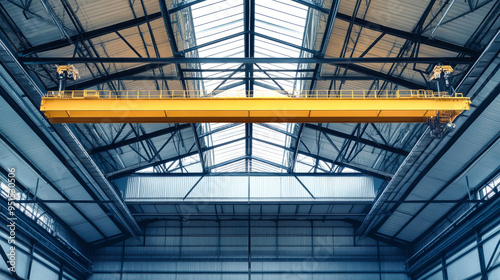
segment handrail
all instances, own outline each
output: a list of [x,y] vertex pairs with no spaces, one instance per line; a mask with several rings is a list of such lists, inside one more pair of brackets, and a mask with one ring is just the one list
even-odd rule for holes
[[189,90],[121,90],[117,91],[105,90],[68,90],[66,91],[49,91],[45,97],[47,98],[70,99],[151,99],[168,99],[231,98],[243,99],[252,98],[275,98],[284,99],[289,98],[312,99],[397,99],[420,98],[430,99],[441,98],[463,98],[463,93],[455,93],[451,95],[446,92],[435,92],[431,90],[292,90],[286,91],[287,95],[277,91],[257,90],[252,91],[240,90],[211,91]]

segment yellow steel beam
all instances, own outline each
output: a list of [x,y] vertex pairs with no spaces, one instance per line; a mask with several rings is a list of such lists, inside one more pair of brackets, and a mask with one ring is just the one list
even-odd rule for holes
[[312,123],[310,122],[373,123],[387,122],[396,123],[426,123],[430,117],[435,117],[439,112],[442,122],[450,122],[464,110],[470,110],[470,99],[460,95],[450,96],[443,93],[435,93],[427,91],[396,91],[371,96],[364,91],[349,91],[336,94],[332,92],[295,92],[287,96],[263,94],[258,97],[246,97],[246,93],[219,97],[220,95],[183,92],[154,92],[154,94],[128,91],[121,94],[106,92],[90,91],[86,92],[55,92],[42,98],[41,109],[52,123],[95,123],[100,122],[123,123],[188,123],[211,122],[291,122]]

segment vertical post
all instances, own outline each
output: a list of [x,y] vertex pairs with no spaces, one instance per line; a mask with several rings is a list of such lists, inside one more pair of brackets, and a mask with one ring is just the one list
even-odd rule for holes
[[377,243],[377,260],[378,268],[379,280],[382,280],[382,270],[381,263],[380,248],[380,244],[378,240],[376,241]]
[[118,279],[122,280],[123,278],[124,259],[125,251],[125,241],[123,241],[122,246],[121,265],[120,263],[120,278]]
[[481,280],[488,280],[488,278],[485,261],[484,254],[484,252],[481,237],[478,231],[475,232],[477,246],[479,258],[481,273]]
[[[244,33],[245,31],[244,40],[244,54],[246,58],[250,58],[254,57],[255,33],[254,35],[255,27],[255,0],[244,0]],[[245,168],[247,172],[251,172],[252,166],[251,167],[252,144],[253,124],[249,123],[245,123],[245,134],[246,138],[245,143],[246,147],[246,151]],[[254,89],[253,64],[245,64],[245,83],[246,97],[253,97]]]
[[[11,267],[9,263],[9,257],[8,257],[6,252],[0,246],[0,254],[2,257],[7,267]],[[17,272],[14,270],[12,270],[10,271],[14,279],[18,280],[22,280],[22,278],[18,276]]]
[[180,224],[180,236],[179,253],[179,257],[182,257],[182,253],[183,239],[183,222],[181,219]]
[[[280,258],[279,257],[279,253],[278,240],[279,242],[278,233],[278,220],[276,220],[275,223],[276,224],[275,229],[276,235],[275,239],[276,249],[276,259]],[[279,215],[279,210],[278,213]]]
[[248,184],[248,280],[251,280],[251,218],[251,214],[250,193],[250,176],[247,176]]
[[[221,253],[221,221],[219,220],[217,221],[218,225],[218,246],[217,255],[218,259],[220,259]],[[215,207],[217,207],[216,205]]]
[[311,259],[314,259],[314,232],[313,221],[310,221],[311,235]]
[[33,257],[35,248],[35,241],[32,241],[31,248],[30,247],[30,252],[28,260],[28,264],[26,276],[26,279],[30,279],[31,274],[31,270],[33,261]]
[[443,256],[445,255],[441,256],[442,270],[442,276],[443,280],[448,280],[447,266],[445,257]]
[[63,280],[64,268],[64,264],[65,263],[61,262],[60,268],[58,276],[58,280]]

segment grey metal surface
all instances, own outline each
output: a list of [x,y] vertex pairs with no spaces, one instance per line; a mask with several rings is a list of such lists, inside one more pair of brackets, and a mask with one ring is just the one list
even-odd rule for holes
[[[2,86],[5,91],[22,109],[24,115],[17,114],[7,103],[2,102],[2,106],[7,106],[2,112],[2,116],[13,122],[3,122],[2,135],[10,142],[14,143],[24,156],[28,158],[28,162],[24,161],[21,165],[33,164],[42,174],[30,173],[35,176],[30,179],[28,175],[24,175],[28,181],[26,185],[34,188],[34,180],[38,177],[44,175],[69,199],[76,199],[80,198],[93,199],[92,195],[99,197],[108,197],[117,203],[113,211],[117,216],[126,215],[128,211],[116,192],[103,177],[95,164],[81,153],[85,153],[77,143],[75,147],[68,147],[54,131],[48,122],[41,115],[36,107],[25,97],[26,93],[35,100],[41,96],[41,91],[33,80],[27,77],[27,73],[15,60],[9,49],[2,43],[1,59],[4,65],[8,65],[8,70],[2,67]],[[122,232],[101,207],[76,206],[82,213],[75,215],[70,215],[71,211],[65,211],[59,206],[59,213],[66,216],[68,224],[82,230],[82,222],[72,221],[84,214],[88,224],[93,219],[95,224],[103,233],[96,237],[95,228],[83,233],[81,237],[89,241],[94,241],[111,236],[118,235]],[[129,229],[131,234],[137,234],[140,230],[130,215],[128,221],[121,221],[126,225],[130,222],[136,229]],[[27,118],[40,129],[39,135],[21,118]],[[51,150],[41,137],[48,139],[57,150]],[[120,211],[116,208],[122,202]],[[10,75],[20,80],[14,81]],[[9,165],[8,160],[1,165]],[[63,174],[66,169],[67,175]]]
[[324,176],[311,177],[307,176],[238,176],[176,177],[158,177],[132,176],[128,178],[125,193],[126,202],[138,201],[248,201],[250,192],[250,201],[312,201],[310,202],[327,200],[342,201],[371,201],[375,196],[373,177],[364,176],[344,176],[340,177]]
[[[419,141],[377,201],[374,207],[361,227],[360,232],[367,232],[377,226],[377,232],[389,237],[409,241],[413,241],[433,225],[456,204],[451,203],[441,204],[408,204],[396,205],[384,202],[384,200],[417,200],[421,199],[428,200],[436,199],[455,200],[463,198],[481,186],[478,185],[498,168],[498,160],[500,156],[498,110],[496,109],[500,103],[498,87],[500,77],[497,71],[500,60],[497,55],[499,43],[497,37],[479,60],[475,67],[484,71],[479,77],[473,68],[468,75],[473,75],[475,83],[471,86],[466,83],[470,81],[466,77],[463,89],[472,100],[473,108],[456,120],[457,129],[442,140],[432,140],[429,134],[425,134]],[[372,216],[381,211],[390,211],[391,207],[395,212],[385,220],[380,216]],[[484,63],[489,63],[486,69]]]
[[[330,279],[335,278],[372,279],[380,277],[390,279],[408,279],[403,265],[404,251],[369,238],[355,239],[353,225],[343,221],[288,222],[284,221],[253,221],[250,225],[252,265],[252,278],[277,279],[289,278],[308,279]],[[246,221],[157,221],[148,225],[144,239],[139,240],[133,239],[97,250],[92,280],[110,277],[137,278],[148,272],[148,280],[155,276],[159,279],[179,278],[194,279],[248,279],[247,257],[248,253],[248,230]]]

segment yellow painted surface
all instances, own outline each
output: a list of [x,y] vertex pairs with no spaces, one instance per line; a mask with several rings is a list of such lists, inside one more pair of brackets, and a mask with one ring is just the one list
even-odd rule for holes
[[46,97],[42,98],[41,109],[52,122],[84,123],[89,122],[115,122],[119,123],[136,122],[184,122],[188,123],[197,122],[385,122],[427,122],[428,117],[436,116],[439,111],[441,116],[449,115],[451,119],[442,119],[446,122],[451,121],[463,111],[470,109],[470,99],[459,95],[451,96],[425,91],[411,91],[405,92],[393,91],[384,95],[371,96],[365,91],[334,94],[329,92],[315,95],[310,93],[305,97],[301,92],[294,96],[277,95],[248,98],[245,93],[229,97],[221,97],[213,95],[190,98],[184,98],[193,94],[173,92],[146,93],[140,92],[129,92],[120,96],[93,91],[73,92],[54,92]]

